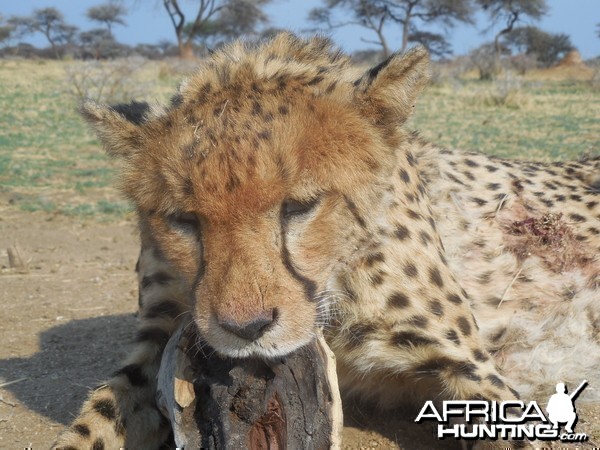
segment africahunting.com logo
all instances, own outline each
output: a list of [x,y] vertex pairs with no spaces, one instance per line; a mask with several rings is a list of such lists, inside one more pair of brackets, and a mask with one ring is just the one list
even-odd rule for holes
[[575,400],[588,383],[585,379],[571,394],[567,393],[566,385],[560,382],[556,386],[556,393],[551,396],[546,407],[547,416],[535,400],[528,403],[519,400],[502,402],[477,400],[463,401],[459,400],[443,401],[440,409],[431,401],[425,402],[414,422],[438,421],[437,434],[438,439],[452,438],[470,440],[480,439],[539,440],[560,440],[564,442],[585,442],[589,437],[584,433],[575,433],[574,428],[577,421],[577,414],[574,403]]

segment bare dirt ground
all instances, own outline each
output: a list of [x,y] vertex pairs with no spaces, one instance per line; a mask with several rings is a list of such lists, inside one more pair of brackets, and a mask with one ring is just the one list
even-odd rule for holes
[[[134,272],[138,249],[138,241],[133,218],[105,224],[41,212],[27,213],[4,207],[9,199],[0,197],[0,327],[2,334],[0,355],[0,449],[35,448],[48,448],[57,434],[72,420],[90,388],[100,383],[114,371],[130,347],[136,322],[137,294]],[[455,449],[461,447],[455,442],[441,442],[433,437],[433,427],[412,424],[414,413],[399,411],[386,412],[383,420],[373,411],[358,412],[350,405],[346,412],[346,425],[344,431],[344,448],[353,449]],[[591,440],[583,446],[568,448],[593,448],[600,440],[600,407],[596,405],[577,405],[580,418],[577,431],[590,433]],[[28,268],[25,274],[8,267],[7,248],[17,243]]]

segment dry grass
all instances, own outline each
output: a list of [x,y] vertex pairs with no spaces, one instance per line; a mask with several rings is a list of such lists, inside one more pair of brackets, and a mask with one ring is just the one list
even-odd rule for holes
[[[129,208],[113,187],[116,164],[105,156],[95,138],[86,128],[76,113],[76,99],[67,93],[72,89],[67,74],[76,70],[82,62],[0,60],[0,120],[5,126],[0,128],[0,201],[9,207],[27,211],[42,210],[59,214],[94,217],[107,221],[128,214]],[[494,82],[483,82],[447,77],[424,93],[408,126],[420,130],[425,137],[444,146],[480,151],[501,156],[543,160],[576,158],[583,153],[599,153],[600,105],[599,93],[587,82],[544,82],[510,78]],[[123,81],[124,85],[144,88],[146,100],[166,103],[183,76],[193,68],[188,64],[181,64],[175,61],[149,61],[139,65],[139,70],[127,71]],[[138,88],[121,93],[121,98],[140,97]]]

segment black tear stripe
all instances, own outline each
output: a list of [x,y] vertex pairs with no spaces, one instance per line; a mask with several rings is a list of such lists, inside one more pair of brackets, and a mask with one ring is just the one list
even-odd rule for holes
[[204,251],[203,238],[201,233],[198,242],[198,248],[199,258],[198,256],[199,263],[198,270],[195,277],[191,294],[192,302],[191,304],[193,305],[193,301],[194,293],[197,289],[205,274],[206,264],[204,260]]
[[282,239],[281,253],[281,257],[285,267],[292,276],[304,286],[305,294],[308,300],[312,302],[316,301],[316,297],[317,287],[315,282],[299,274],[291,261],[290,255],[287,246],[287,222],[283,215],[283,207],[280,213],[280,231]]

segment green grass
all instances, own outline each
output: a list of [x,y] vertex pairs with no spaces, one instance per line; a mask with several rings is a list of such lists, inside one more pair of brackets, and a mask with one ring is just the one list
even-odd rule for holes
[[[131,210],[114,187],[117,164],[105,155],[99,143],[77,114],[75,98],[67,93],[65,67],[69,62],[43,61],[0,61],[0,196],[9,198],[13,206],[23,211],[41,211],[108,221],[127,215]],[[429,87],[421,97],[407,126],[420,130],[424,137],[443,146],[479,151],[498,156],[524,159],[547,160],[576,158],[586,152],[597,152],[600,133],[600,94],[585,82],[552,82],[530,81],[515,88],[503,84],[470,80]],[[180,77],[179,73],[166,69],[166,63],[146,63],[143,82],[153,87],[147,98],[168,100]]]
[[506,93],[499,82],[466,81],[457,86],[431,86],[419,100],[414,117],[409,122],[409,126],[420,131],[425,138],[444,146],[466,149],[503,157],[538,160],[575,159],[585,152],[599,152],[600,121],[600,94],[587,83],[529,83]]

